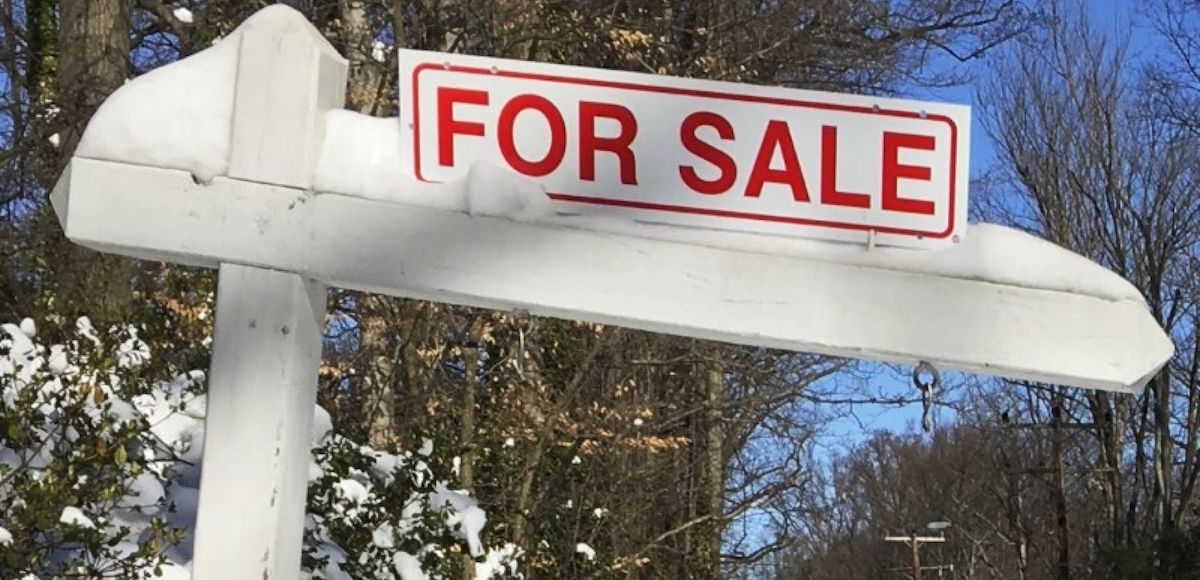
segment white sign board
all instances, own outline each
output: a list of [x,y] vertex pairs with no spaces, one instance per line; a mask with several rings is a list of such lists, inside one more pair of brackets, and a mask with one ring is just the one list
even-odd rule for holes
[[970,111],[963,106],[776,88],[450,54],[403,50],[399,55],[403,169],[425,181],[444,182],[461,177],[475,161],[493,162],[541,183],[564,213],[598,214],[654,222],[866,243],[873,230],[877,243],[917,247],[939,247],[961,241],[966,224]]

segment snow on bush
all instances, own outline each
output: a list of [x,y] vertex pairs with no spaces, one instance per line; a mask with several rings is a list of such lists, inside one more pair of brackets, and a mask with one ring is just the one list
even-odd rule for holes
[[[48,346],[36,343],[37,330],[32,321],[0,326],[0,578],[189,578],[192,537],[203,457],[205,399],[202,372],[192,372],[163,381],[150,361],[152,350],[129,325],[98,332],[86,318],[80,318],[66,343]],[[361,446],[333,432],[329,414],[316,406],[305,535],[304,578],[338,580],[357,578],[428,580],[457,576],[463,559],[448,557],[466,551],[476,560],[477,579],[520,578],[516,565],[523,554],[513,546],[486,549],[481,536],[487,517],[471,497],[450,489],[440,477],[432,443],[424,444],[419,454],[392,455]]]

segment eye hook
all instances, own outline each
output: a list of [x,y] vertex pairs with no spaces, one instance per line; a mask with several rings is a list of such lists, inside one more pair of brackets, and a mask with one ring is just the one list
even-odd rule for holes
[[[912,378],[913,385],[922,393],[922,427],[925,432],[931,432],[935,426],[932,413],[937,392],[941,385],[941,379],[939,371],[930,362],[922,361],[913,369]],[[927,376],[927,380],[922,379]]]

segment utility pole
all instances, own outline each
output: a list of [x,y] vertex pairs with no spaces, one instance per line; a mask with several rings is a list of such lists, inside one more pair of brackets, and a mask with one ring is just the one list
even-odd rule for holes
[[923,544],[930,543],[945,543],[947,539],[943,536],[918,536],[915,531],[911,531],[907,536],[888,536],[884,538],[885,542],[900,542],[905,543],[911,547],[911,573],[913,580],[921,580],[921,573],[923,569],[940,569],[943,567],[939,567],[922,568],[920,561],[920,548]]
[[1054,464],[1056,524],[1060,534],[1058,572],[1058,579],[1063,580],[1069,580],[1071,575],[1070,568],[1070,544],[1068,510],[1066,495],[1066,477],[1064,461],[1063,428],[1062,413],[1061,409],[1062,399],[1061,395],[1055,397],[1055,404],[1052,410],[1052,452]]
[[[1065,430],[1088,430],[1096,428],[1094,423],[1069,423],[1064,420],[1064,406],[1065,400],[1061,388],[1054,390],[1051,411],[1051,421],[1047,423],[1036,423],[1016,424],[1012,423],[1008,413],[1002,413],[1001,420],[1004,427],[1012,429],[1051,429],[1051,451],[1053,464],[1051,468],[1030,468],[1012,471],[1016,475],[1040,475],[1049,474],[1053,476],[1053,485],[1056,527],[1059,537],[1058,556],[1055,576],[1056,580],[1071,580],[1070,560],[1071,556],[1069,515],[1066,491],[1066,484],[1068,472],[1065,462]],[[1106,467],[1090,469],[1071,470],[1071,473],[1081,473],[1086,474],[1107,471]]]

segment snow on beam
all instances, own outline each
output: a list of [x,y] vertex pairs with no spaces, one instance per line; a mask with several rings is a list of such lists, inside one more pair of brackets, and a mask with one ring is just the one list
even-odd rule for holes
[[339,287],[498,309],[526,309],[536,314],[590,321],[700,338],[840,356],[909,363],[925,360],[945,368],[1036,381],[1119,391],[1136,391],[1171,355],[1174,347],[1140,300],[1116,299],[922,272],[832,262],[801,256],[775,255],[496,218],[301,190],[221,177],[199,185],[188,172],[75,157],[52,196],[69,239],[98,250],[211,267],[227,262],[290,271]]

